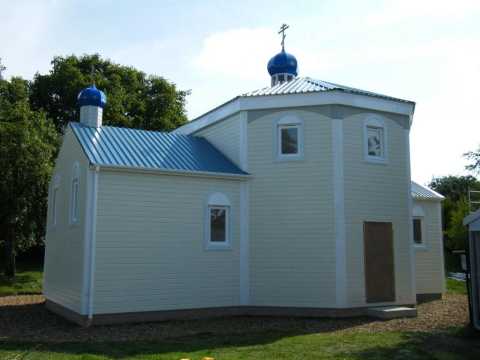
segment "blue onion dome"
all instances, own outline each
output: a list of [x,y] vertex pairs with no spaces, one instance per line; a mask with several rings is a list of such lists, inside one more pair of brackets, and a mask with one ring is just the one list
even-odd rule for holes
[[105,93],[95,87],[95,85],[86,88],[82,90],[79,94],[77,98],[78,106],[95,106],[103,108],[105,107],[107,99]]
[[291,74],[297,77],[297,62],[296,58],[292,55],[286,52],[282,48],[282,51],[270,59],[267,66],[268,71],[271,76],[278,74],[284,73]]

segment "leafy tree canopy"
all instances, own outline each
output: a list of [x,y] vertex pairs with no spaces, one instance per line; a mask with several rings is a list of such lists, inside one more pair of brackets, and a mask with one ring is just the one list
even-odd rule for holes
[[8,276],[14,276],[15,268],[15,252],[20,249],[28,248],[34,244],[43,240],[46,211],[46,204],[48,184],[52,168],[52,159],[56,151],[58,138],[56,131],[43,112],[31,110],[28,101],[28,83],[20,78],[14,78],[10,81],[0,80],[0,166],[2,173],[0,180],[0,239],[6,251],[6,267],[5,271]]
[[98,54],[79,56],[55,57],[52,62],[53,69],[49,73],[44,75],[37,73],[32,81],[30,99],[33,110],[44,110],[52,121],[59,132],[63,132],[65,125],[70,121],[79,121],[79,113],[76,102],[78,94],[81,90],[94,82],[98,88],[105,92],[107,96],[107,104],[104,110],[103,120],[105,125],[109,125],[165,131],[173,130],[187,121],[185,107],[186,97],[189,91],[179,91],[174,84],[158,76],[148,76],[144,73],[131,67],[123,66],[101,58]]
[[448,176],[433,178],[429,185],[432,189],[438,192],[447,198],[455,202],[458,201],[463,197],[468,197],[468,190],[480,190],[480,182],[473,176],[467,175],[469,176]]
[[445,244],[447,248],[451,250],[464,248],[466,238],[468,236],[466,227],[463,224],[463,218],[469,213],[468,194],[468,190],[480,190],[480,183],[474,176],[445,176],[443,177],[433,178],[429,185],[434,190],[445,196],[442,208],[443,218],[443,226],[445,238]]

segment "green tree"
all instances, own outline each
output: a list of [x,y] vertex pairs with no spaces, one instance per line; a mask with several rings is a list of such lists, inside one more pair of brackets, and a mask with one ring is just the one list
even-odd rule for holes
[[429,185],[434,190],[446,197],[442,205],[443,223],[443,227],[445,239],[445,245],[448,250],[460,249],[464,249],[464,242],[466,235],[466,229],[463,225],[463,218],[469,213],[469,207],[467,199],[469,190],[480,190],[480,183],[474,176],[448,176],[433,178]]
[[467,158],[473,162],[466,166],[466,169],[478,173],[480,173],[480,147],[476,152],[474,151],[469,152],[463,155]]
[[28,247],[43,240],[46,214],[46,204],[48,184],[52,168],[52,161],[57,145],[57,133],[42,111],[31,111],[28,100],[28,83],[20,78],[14,78],[10,81],[0,80],[0,166],[2,173],[0,181],[0,239],[5,250],[5,275],[9,277],[15,276],[15,256],[17,251]]
[[185,103],[189,91],[179,91],[174,84],[159,76],[148,76],[144,73],[131,67],[123,66],[101,58],[98,54],[78,57],[73,55],[65,57],[55,57],[52,62],[53,69],[47,75],[36,74],[31,85],[31,105],[34,110],[45,110],[48,118],[52,119],[58,131],[62,133],[66,124],[70,121],[78,121],[78,109],[76,103],[77,96],[80,91],[94,82],[98,88],[104,91],[107,96],[107,104],[104,110],[104,124],[127,127],[166,131],[173,130],[187,121]]
[[446,237],[446,245],[448,249],[465,249],[465,242],[468,238],[468,232],[467,227],[463,225],[463,220],[469,213],[469,205],[467,200],[464,196],[452,205],[449,216],[449,225],[445,232],[447,236]]

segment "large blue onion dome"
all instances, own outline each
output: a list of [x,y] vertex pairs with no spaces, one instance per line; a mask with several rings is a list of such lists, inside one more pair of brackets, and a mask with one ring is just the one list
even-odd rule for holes
[[95,85],[86,88],[82,90],[79,94],[77,98],[78,106],[95,106],[103,108],[105,107],[107,101],[105,93],[95,87]]
[[282,51],[270,59],[267,66],[268,71],[271,76],[282,73],[291,74],[297,77],[297,62],[296,58],[292,55],[286,52],[282,48]]

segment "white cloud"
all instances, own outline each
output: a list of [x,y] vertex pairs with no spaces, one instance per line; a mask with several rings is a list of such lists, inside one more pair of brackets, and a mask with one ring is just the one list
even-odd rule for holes
[[265,76],[267,62],[272,55],[279,51],[279,40],[275,33],[271,29],[263,28],[241,29],[235,29],[213,34],[207,37],[199,54],[194,58],[193,62],[194,68],[198,71],[207,72],[213,76],[246,79],[254,80]]

